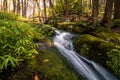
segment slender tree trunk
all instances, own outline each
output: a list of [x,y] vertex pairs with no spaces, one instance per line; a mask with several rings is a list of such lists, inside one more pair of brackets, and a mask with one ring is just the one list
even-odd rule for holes
[[24,16],[26,19],[27,15],[27,0],[24,0]]
[[1,11],[3,10],[2,6],[3,7],[2,3],[4,2],[1,0]]
[[43,0],[44,12],[44,21],[45,21],[47,17],[46,12],[46,0]]
[[89,10],[91,10],[92,6],[92,0],[89,0]]
[[16,0],[13,0],[13,12],[16,13]]
[[38,12],[39,21],[41,22],[40,15],[40,10],[41,12],[40,7],[40,1],[38,0],[36,0]]
[[20,14],[20,0],[17,0],[17,14]]
[[33,1],[33,22],[35,19],[35,13],[36,3],[37,2]]
[[7,11],[7,7],[8,9],[7,4],[7,0],[4,0],[3,3],[3,8],[4,12]]
[[113,4],[114,0],[107,0],[106,3],[105,11],[103,12],[105,12],[104,15],[103,20],[102,21],[104,26],[110,28],[110,22],[112,14],[112,12]]
[[22,17],[24,17],[24,4],[23,0],[21,0],[22,8]]
[[92,17],[93,23],[95,26],[98,21],[98,17],[99,9],[99,0],[93,0],[92,3]]
[[66,10],[65,17],[66,15],[66,20],[68,20],[69,12],[69,0],[66,0]]
[[25,17],[26,19],[27,13],[27,0],[23,0],[21,1],[22,3],[22,17]]
[[115,7],[114,12],[114,19],[120,19],[120,0],[114,0],[114,9]]

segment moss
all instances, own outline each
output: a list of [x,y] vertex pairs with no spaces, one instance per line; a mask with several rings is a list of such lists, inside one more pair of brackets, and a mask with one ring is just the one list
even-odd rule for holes
[[48,48],[50,49],[46,49],[43,53],[42,51],[39,55],[35,55],[37,56],[33,57],[32,61],[31,59],[26,66],[22,67],[22,71],[20,67],[20,69],[18,69],[18,71],[11,75],[13,76],[9,78],[11,79],[9,80],[33,80],[34,76],[34,74],[38,74],[38,75],[40,79],[41,80],[78,80],[78,76],[72,71],[67,66],[61,59],[61,57],[57,55],[58,52],[54,50],[56,48]]
[[81,35],[81,36],[74,40],[74,44],[77,51],[82,55],[86,57],[99,63],[103,65],[104,66],[106,66],[106,62],[108,59],[107,52],[112,49],[115,45],[111,42],[106,41],[100,38],[93,36],[89,34],[83,34],[85,35]]
[[78,25],[81,23],[75,22],[61,22],[63,23],[58,23],[56,27],[62,30],[65,30],[70,32],[75,33],[77,34],[82,33],[82,28]]

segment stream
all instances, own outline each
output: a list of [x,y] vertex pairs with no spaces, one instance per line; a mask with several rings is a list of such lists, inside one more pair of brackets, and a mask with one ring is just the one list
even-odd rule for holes
[[83,80],[118,80],[117,78],[104,68],[100,65],[83,57],[74,51],[73,45],[72,42],[72,38],[76,36],[72,34],[67,32],[56,30],[55,29],[56,35],[53,39],[54,45],[57,47],[61,54],[62,55],[70,62],[71,65],[72,63],[74,70],[76,70],[79,74],[80,75],[85,79]]

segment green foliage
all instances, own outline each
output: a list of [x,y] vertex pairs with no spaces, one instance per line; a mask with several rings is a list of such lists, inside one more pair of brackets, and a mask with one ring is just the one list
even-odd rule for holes
[[87,54],[88,56],[89,52],[89,45],[85,44],[81,47],[80,52],[82,54]]
[[112,26],[113,28],[116,27],[120,26],[120,19],[114,19],[116,20],[112,21]]
[[55,33],[51,26],[49,25],[42,25],[44,26],[40,26],[36,27],[37,32],[41,33],[43,35],[49,37],[54,35]]
[[38,53],[40,54],[34,56],[30,61],[29,59],[29,62],[22,65],[20,65],[20,69],[16,70],[18,71],[13,72],[13,75],[9,77],[11,77],[10,80],[15,80],[13,79],[20,80],[33,80],[34,73],[35,74],[37,74],[39,76],[40,80],[81,80],[83,79],[78,79],[78,75],[77,75],[68,67],[67,66],[64,62],[60,55],[57,54],[59,54],[56,48],[55,47],[51,47],[47,49],[43,52]]
[[[80,1],[78,0],[69,0],[69,11],[73,12],[77,12],[75,11],[80,12],[82,11],[82,7]],[[56,0],[55,9],[57,13],[65,13],[65,5],[66,7],[65,2],[66,4],[65,0]]]
[[9,66],[15,67],[19,65],[19,63],[17,62],[21,61],[22,61],[22,60],[15,58],[9,55],[3,55],[5,56],[0,56],[0,71],[4,70],[2,69],[7,69],[8,65]]
[[108,57],[110,58],[108,62],[107,60],[107,65],[116,73],[114,74],[120,75],[120,46],[116,46],[116,47],[108,52]]
[[35,37],[36,39],[35,35],[41,36],[39,35],[41,34],[37,32],[36,29],[31,26],[31,24],[26,23],[18,21],[15,21],[16,17],[16,15],[13,15],[5,13],[6,14],[1,14],[0,17],[1,17],[0,22],[0,54],[1,52],[0,57],[0,69],[2,70],[7,68],[7,66],[15,67],[20,63],[18,62],[27,59],[31,59],[33,55],[38,54],[37,47],[38,47],[42,44],[38,43],[34,43],[33,40]]
[[63,0],[57,0],[56,2],[55,9],[57,13],[64,13],[65,11],[65,1]]
[[18,17],[19,16],[13,13],[7,13],[3,12],[5,13],[1,12],[0,13],[0,19],[9,20],[16,20]]

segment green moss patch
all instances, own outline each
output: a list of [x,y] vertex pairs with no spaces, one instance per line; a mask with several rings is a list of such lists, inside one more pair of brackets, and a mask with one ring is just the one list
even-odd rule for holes
[[106,62],[108,59],[107,52],[113,48],[114,48],[114,44],[110,42],[104,40],[100,38],[93,36],[89,34],[85,34],[83,35],[82,35],[76,39],[74,40],[74,44],[77,51],[82,55],[90,59],[100,63],[105,66]]
[[40,54],[35,56],[34,58],[33,56],[33,59],[29,61],[27,65],[23,67],[22,71],[20,67],[20,71],[18,68],[18,71],[13,74],[10,78],[12,80],[33,80],[35,74],[37,74],[39,76],[40,80],[78,80],[78,76],[69,68],[67,66],[62,60],[60,56],[56,53],[59,53],[54,50],[57,48],[48,48],[48,49],[44,51],[46,52],[41,52]]

